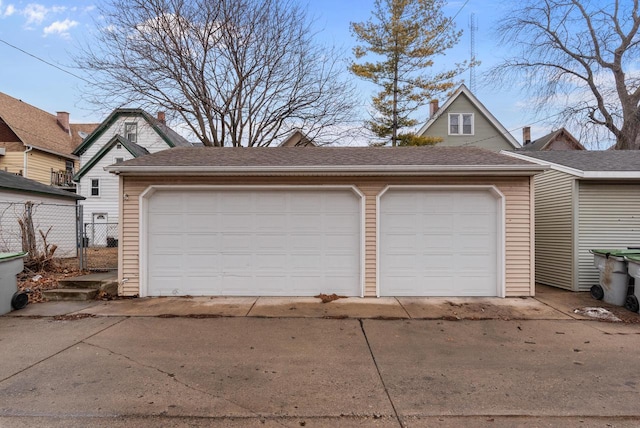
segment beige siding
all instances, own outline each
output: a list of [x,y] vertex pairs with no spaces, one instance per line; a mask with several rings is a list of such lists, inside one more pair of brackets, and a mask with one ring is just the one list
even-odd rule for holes
[[594,183],[579,181],[579,212],[578,227],[580,239],[578,250],[578,285],[580,291],[588,291],[592,285],[599,283],[599,272],[593,265],[593,255],[589,253],[589,249],[611,249],[633,247],[640,247],[640,184],[605,183]]
[[44,184],[51,185],[51,170],[59,171],[60,170],[65,171],[65,158],[55,155],[40,151],[34,149],[27,154],[27,171],[25,176],[30,179],[32,179]]
[[0,170],[9,172],[17,174],[23,171],[24,165],[24,152],[15,152],[6,152],[5,156],[0,156]]
[[574,289],[574,276],[573,261],[574,255],[573,222],[573,190],[575,181],[573,176],[563,172],[550,170],[535,177],[535,273],[536,281],[540,283],[566,289]]
[[119,256],[120,279],[125,281],[121,288],[121,293],[128,296],[139,295],[139,195],[152,184],[168,184],[227,185],[232,184],[255,185],[356,185],[365,196],[365,296],[372,297],[376,295],[376,270],[377,266],[376,253],[376,196],[388,185],[496,185],[505,196],[506,220],[505,230],[506,288],[506,296],[527,296],[533,294],[533,280],[530,251],[532,245],[530,181],[529,177],[479,178],[391,178],[387,179],[371,178],[257,178],[191,177],[180,178],[152,177],[122,177],[123,183],[122,195],[126,195],[122,208],[122,222],[121,248]]

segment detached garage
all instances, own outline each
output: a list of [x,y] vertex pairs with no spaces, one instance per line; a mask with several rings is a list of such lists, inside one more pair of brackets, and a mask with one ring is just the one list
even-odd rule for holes
[[119,268],[120,294],[130,296],[309,296],[327,292],[350,296],[533,296],[532,176],[546,169],[540,165],[475,148],[428,148],[176,148],[114,165],[107,170],[120,176],[121,212]]
[[536,278],[539,283],[575,291],[588,291],[592,285],[599,283],[599,273],[593,262],[593,256],[589,250],[640,247],[640,150],[613,150],[599,151],[565,150],[559,151],[521,152],[511,153],[511,156],[549,166],[549,170],[535,177],[536,223]]

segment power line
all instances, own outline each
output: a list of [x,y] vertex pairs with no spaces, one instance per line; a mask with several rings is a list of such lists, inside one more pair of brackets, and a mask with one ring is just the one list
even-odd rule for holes
[[0,42],[27,55],[37,60],[57,69],[72,76],[85,82],[91,84],[91,82],[85,78],[75,74],[63,68],[45,60],[35,55],[4,40],[0,38]]

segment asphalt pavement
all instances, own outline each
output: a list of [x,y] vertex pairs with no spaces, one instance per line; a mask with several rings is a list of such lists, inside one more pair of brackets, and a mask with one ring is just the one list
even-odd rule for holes
[[[219,314],[234,309],[223,305],[216,310],[170,313],[174,301],[152,300],[155,312],[142,316],[118,314],[102,301],[63,309],[50,303],[32,306],[41,312],[0,317],[0,427],[283,427],[457,427],[461,426],[514,427],[636,427],[640,425],[640,324],[629,322],[605,322],[571,313],[580,296],[572,294],[535,299],[502,299],[507,310],[463,299],[440,300],[438,318],[426,307],[409,309],[399,303],[407,315],[345,317],[337,307],[298,300],[271,303],[273,312]],[[508,318],[515,313],[522,319]]]

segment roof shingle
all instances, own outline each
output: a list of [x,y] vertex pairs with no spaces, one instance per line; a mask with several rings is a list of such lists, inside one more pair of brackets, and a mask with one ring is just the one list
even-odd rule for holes
[[175,148],[130,160],[120,164],[118,168],[136,167],[233,167],[309,167],[387,166],[519,166],[533,165],[529,162],[479,148],[463,147],[399,147],[395,148],[385,147],[376,148],[370,147],[319,147],[307,150],[294,147],[226,148],[209,147],[193,147],[189,148]]
[[534,151],[524,153],[520,152],[521,155],[583,171],[640,171],[640,151],[636,150],[622,151],[609,150],[603,151],[594,151],[568,150],[566,151]]
[[74,148],[80,137],[75,135],[77,130],[86,131],[93,130],[96,125],[90,124],[71,124],[72,135],[66,132],[58,125],[56,116],[8,95],[0,92],[0,117],[11,129],[25,145],[70,157]]
[[0,171],[0,189],[11,191],[13,191],[40,194],[44,195],[69,199],[81,200],[85,198],[74,193],[40,183],[34,180],[29,179],[10,173],[4,171]]

